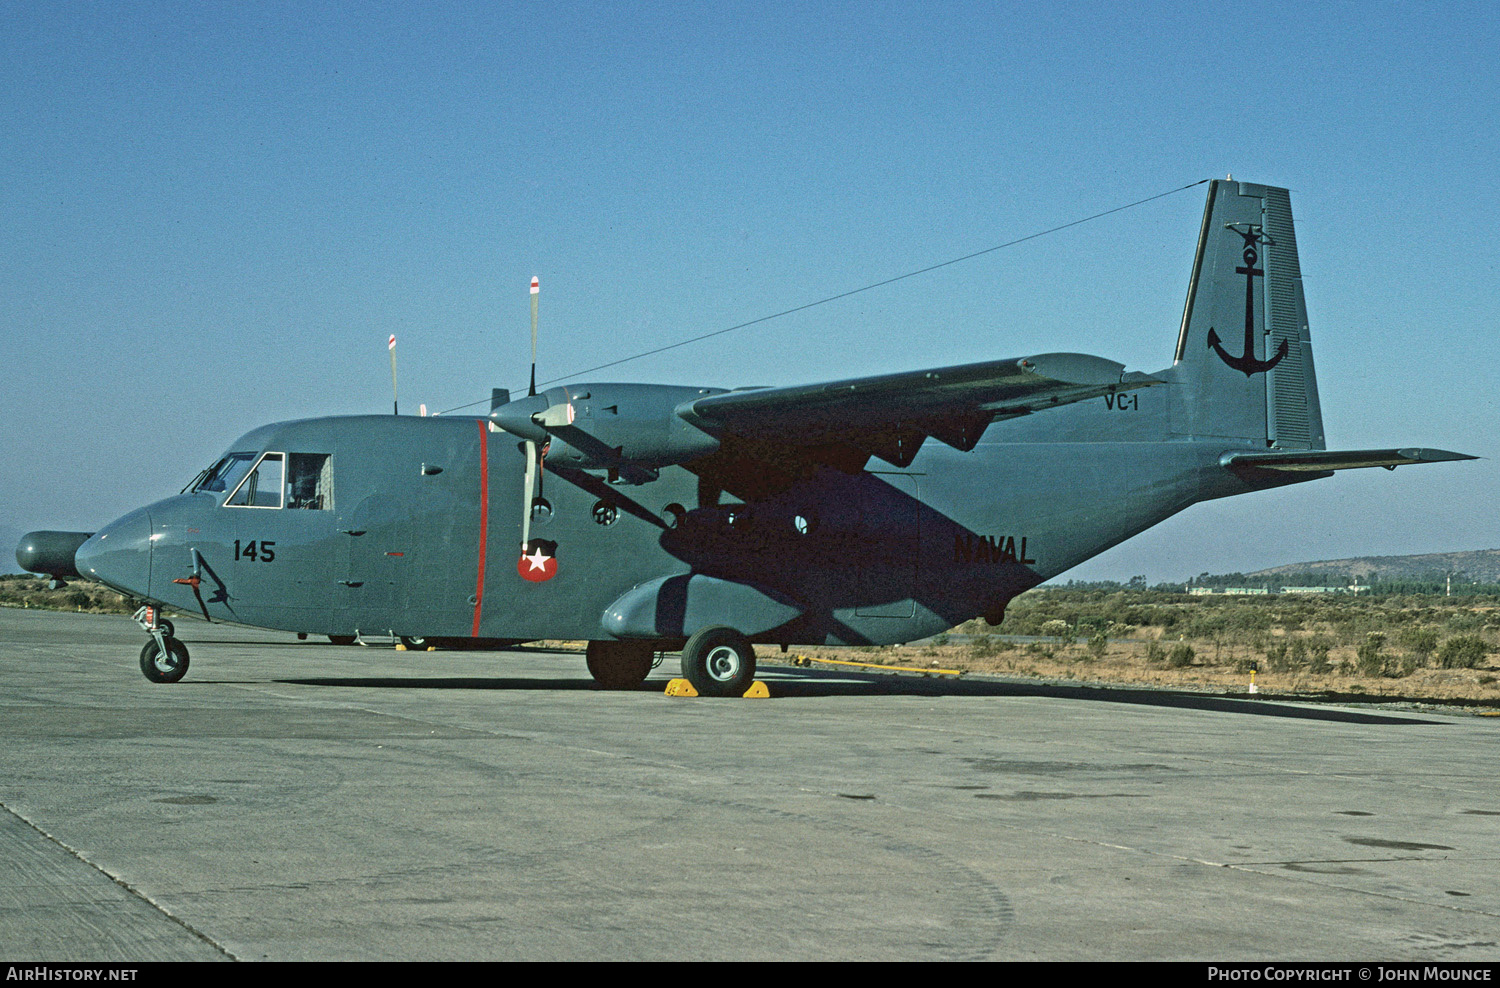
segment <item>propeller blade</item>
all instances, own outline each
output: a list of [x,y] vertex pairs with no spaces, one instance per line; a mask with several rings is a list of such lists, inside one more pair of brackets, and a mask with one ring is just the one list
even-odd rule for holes
[[526,458],[523,509],[521,550],[524,555],[530,541],[530,532],[537,466],[537,444],[530,440],[524,442]]
[[539,278],[534,275],[530,285],[531,307],[531,376],[528,396],[536,396],[536,359],[539,285]]

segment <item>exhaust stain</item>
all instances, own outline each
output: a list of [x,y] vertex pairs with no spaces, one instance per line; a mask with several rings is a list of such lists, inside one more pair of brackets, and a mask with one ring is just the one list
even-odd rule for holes
[[1323,863],[1288,862],[1283,867],[1287,870],[1296,872],[1332,875],[1348,875],[1371,874],[1370,870],[1346,865]]
[[1398,850],[1418,851],[1423,850],[1456,850],[1451,846],[1415,842],[1387,840],[1372,838],[1353,838],[1347,837],[1343,839],[1349,843],[1364,846]]
[[1023,791],[1010,794],[976,793],[974,798],[995,800],[1024,802],[1046,800],[1121,798],[1147,798],[1146,794],[1111,793],[1105,794],[1090,794],[1059,792],[1044,792]]

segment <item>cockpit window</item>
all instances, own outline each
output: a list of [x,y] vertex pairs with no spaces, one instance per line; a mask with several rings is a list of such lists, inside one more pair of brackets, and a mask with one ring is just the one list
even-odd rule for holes
[[291,508],[332,510],[333,506],[332,475],[332,462],[329,454],[290,453],[288,457],[287,480],[287,506]]
[[332,456],[326,453],[231,452],[202,473],[187,489],[192,492],[232,492],[225,502],[226,506],[333,510]]
[[257,465],[240,484],[225,503],[230,506],[280,508],[283,502],[284,454],[277,452],[269,452],[264,454]]
[[258,454],[254,452],[232,452],[218,461],[201,475],[190,487],[191,492],[221,493],[234,488],[250,469]]

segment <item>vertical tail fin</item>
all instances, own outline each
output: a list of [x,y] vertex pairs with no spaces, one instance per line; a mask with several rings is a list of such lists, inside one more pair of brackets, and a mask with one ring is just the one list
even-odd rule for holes
[[1275,448],[1324,449],[1324,440],[1289,194],[1285,189],[1216,179],[1211,183],[1173,366],[1167,376],[1173,380],[1172,427],[1176,434],[1257,440]]

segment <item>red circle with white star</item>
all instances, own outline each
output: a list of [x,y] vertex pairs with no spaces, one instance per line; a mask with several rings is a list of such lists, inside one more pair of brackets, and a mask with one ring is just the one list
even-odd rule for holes
[[555,556],[546,554],[542,548],[534,544],[530,552],[522,555],[518,561],[518,573],[522,578],[532,582],[545,582],[557,574],[557,561]]

